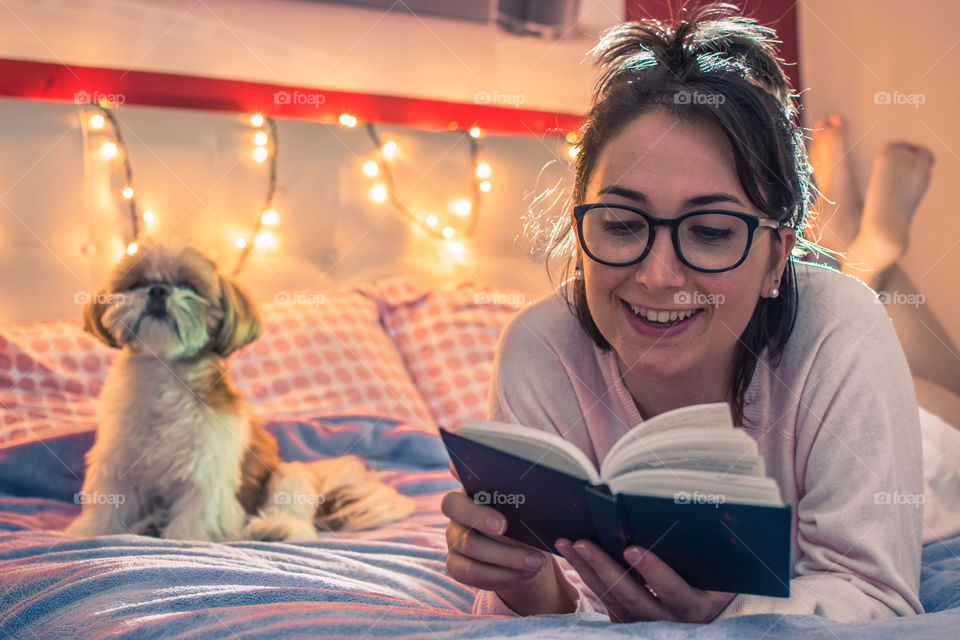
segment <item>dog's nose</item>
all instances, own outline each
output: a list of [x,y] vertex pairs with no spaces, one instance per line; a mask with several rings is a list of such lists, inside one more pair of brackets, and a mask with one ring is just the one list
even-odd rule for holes
[[156,300],[161,301],[170,296],[170,288],[167,284],[158,283],[150,285],[148,292],[148,296],[151,301]]

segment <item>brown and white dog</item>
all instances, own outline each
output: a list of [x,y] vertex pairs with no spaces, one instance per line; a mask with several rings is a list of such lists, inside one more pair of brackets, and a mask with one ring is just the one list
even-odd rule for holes
[[352,456],[310,462],[281,462],[275,439],[254,418],[227,380],[227,356],[259,337],[260,323],[255,304],[243,289],[217,271],[216,264],[191,247],[148,242],[117,265],[111,282],[84,309],[84,328],[110,346],[122,350],[110,370],[100,398],[100,425],[94,445],[87,455],[81,514],[65,532],[82,536],[128,533],[154,535],[174,539],[224,540],[237,539],[280,540],[316,538],[316,528],[347,530],[367,529],[411,514],[414,502],[376,479],[359,458]]

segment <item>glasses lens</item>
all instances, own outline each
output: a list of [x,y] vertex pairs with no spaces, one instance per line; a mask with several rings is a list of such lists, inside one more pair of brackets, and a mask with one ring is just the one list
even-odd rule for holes
[[637,259],[645,250],[649,234],[649,227],[643,217],[629,210],[607,207],[596,207],[588,210],[582,219],[583,240],[587,250],[597,259],[611,263],[629,263]]
[[678,230],[680,249],[684,259],[695,267],[703,269],[725,269],[731,267],[741,260],[747,249],[750,234],[748,225],[745,221],[734,216],[720,213],[702,213],[684,219]]

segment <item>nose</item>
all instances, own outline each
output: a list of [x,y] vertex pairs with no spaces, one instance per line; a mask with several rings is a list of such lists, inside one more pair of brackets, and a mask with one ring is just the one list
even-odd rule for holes
[[151,284],[148,290],[148,296],[151,301],[164,301],[170,294],[170,288],[167,284],[161,283]]
[[635,278],[637,282],[644,284],[649,291],[658,292],[682,286],[686,278],[683,265],[680,261],[673,245],[671,230],[663,226],[655,229],[653,245],[645,258],[636,265]]

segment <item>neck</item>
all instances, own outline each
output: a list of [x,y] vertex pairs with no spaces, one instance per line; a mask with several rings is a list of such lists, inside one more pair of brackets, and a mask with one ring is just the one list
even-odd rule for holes
[[689,370],[668,378],[660,376],[647,376],[627,368],[621,360],[617,359],[621,377],[642,417],[646,420],[670,410],[697,404],[717,402],[726,402],[733,406],[733,358],[723,358],[726,363],[724,367],[704,366],[694,370]]

